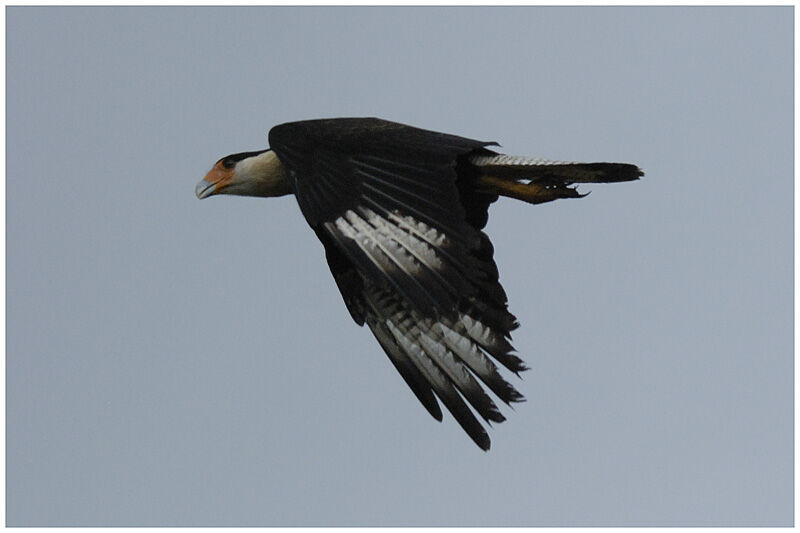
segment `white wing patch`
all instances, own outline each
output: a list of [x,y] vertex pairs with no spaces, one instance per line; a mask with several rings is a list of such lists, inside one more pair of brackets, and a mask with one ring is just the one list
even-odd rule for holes
[[445,266],[442,258],[436,250],[446,244],[447,240],[444,234],[408,216],[402,217],[395,213],[390,213],[390,221],[365,207],[358,207],[359,214],[350,209],[333,223],[343,236],[355,241],[364,252],[371,256],[379,253],[393,260],[397,265],[409,270],[408,274],[417,274],[422,266],[441,272]]
[[454,270],[459,262],[450,255],[448,238],[440,231],[417,221],[412,217],[389,212],[386,217],[363,205],[347,211],[333,222],[324,224],[327,229],[365,272],[371,272],[392,286],[403,295],[430,312],[440,311],[446,313],[454,310],[457,302],[463,293],[466,281]]
[[[432,269],[442,271],[444,266],[434,247],[443,245],[445,241],[444,235],[429,227],[428,233],[434,233],[433,244],[421,239],[414,233],[380,216],[368,208],[358,209],[365,215],[372,227],[376,229],[381,237],[392,240],[398,244],[419,262]],[[413,218],[405,217],[413,222],[415,222]],[[423,223],[417,224],[427,228]]]
[[409,216],[402,216],[396,212],[392,212],[389,216],[392,221],[400,227],[415,235],[432,246],[440,248],[446,245],[447,239],[445,234],[432,227]]

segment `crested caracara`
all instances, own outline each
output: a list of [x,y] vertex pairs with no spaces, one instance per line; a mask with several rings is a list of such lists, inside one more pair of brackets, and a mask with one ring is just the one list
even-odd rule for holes
[[614,163],[570,163],[499,154],[487,148],[497,143],[478,141],[373,118],[342,118],[302,121],[278,125],[270,130],[268,150],[238,153],[220,159],[196,187],[198,199],[218,194],[270,197],[294,194],[305,218],[323,244],[330,270],[353,320],[362,327],[365,322],[412,391],[434,419],[443,420],[437,397],[479,447],[489,450],[490,437],[467,404],[488,423],[505,420],[484,386],[505,404],[523,401],[523,396],[499,374],[496,362],[517,374],[527,368],[509,343],[511,333],[519,324],[508,309],[506,294],[500,285],[491,242],[482,230],[487,222],[489,205],[501,195],[536,204],[563,198],[582,198],[572,184],[621,182],[637,179],[644,174],[635,165]]

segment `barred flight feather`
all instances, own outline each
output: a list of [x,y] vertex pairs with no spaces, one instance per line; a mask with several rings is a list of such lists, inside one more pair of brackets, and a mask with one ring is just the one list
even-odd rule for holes
[[[398,297],[373,285],[367,285],[364,293],[369,309],[367,322],[379,338],[384,349],[396,367],[403,364],[402,353],[413,363],[435,393],[445,404],[462,426],[479,445],[483,440],[484,430],[477,431],[478,424],[460,396],[467,400],[481,417],[488,422],[502,422],[505,418],[483,388],[475,378],[476,375],[505,403],[524,401],[524,397],[502,378],[494,365],[467,332],[468,327],[477,328],[479,323],[463,313],[453,322],[445,318],[435,319],[421,317]],[[420,401],[431,411],[419,392],[420,384],[415,382],[412,387]],[[386,342],[384,324],[395,342]],[[453,385],[461,393],[456,395]]]

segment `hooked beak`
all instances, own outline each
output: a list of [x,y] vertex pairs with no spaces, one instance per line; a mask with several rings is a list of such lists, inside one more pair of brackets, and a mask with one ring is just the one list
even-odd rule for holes
[[231,169],[226,169],[217,163],[195,187],[195,193],[198,199],[203,199],[221,192],[220,190],[232,179],[233,173]]
[[215,184],[208,182],[205,178],[196,184],[195,193],[198,199],[202,199],[208,197],[214,193]]

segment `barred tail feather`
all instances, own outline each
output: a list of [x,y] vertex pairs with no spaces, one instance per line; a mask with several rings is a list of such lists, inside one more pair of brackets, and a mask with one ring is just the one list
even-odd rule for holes
[[508,179],[538,181],[558,180],[571,183],[606,183],[630,181],[638,179],[645,174],[636,165],[621,163],[609,163],[605,162],[585,163],[557,161],[553,161],[536,158],[499,154],[495,155],[478,155],[470,158],[470,163],[479,169],[479,174]]
[[469,161],[476,171],[475,185],[478,190],[518,199],[535,204],[547,202],[562,198],[579,198],[586,195],[569,186],[576,183],[611,183],[637,180],[645,174],[635,165],[620,163],[583,163],[552,161],[535,158],[497,154],[488,155],[482,154],[471,157]]

